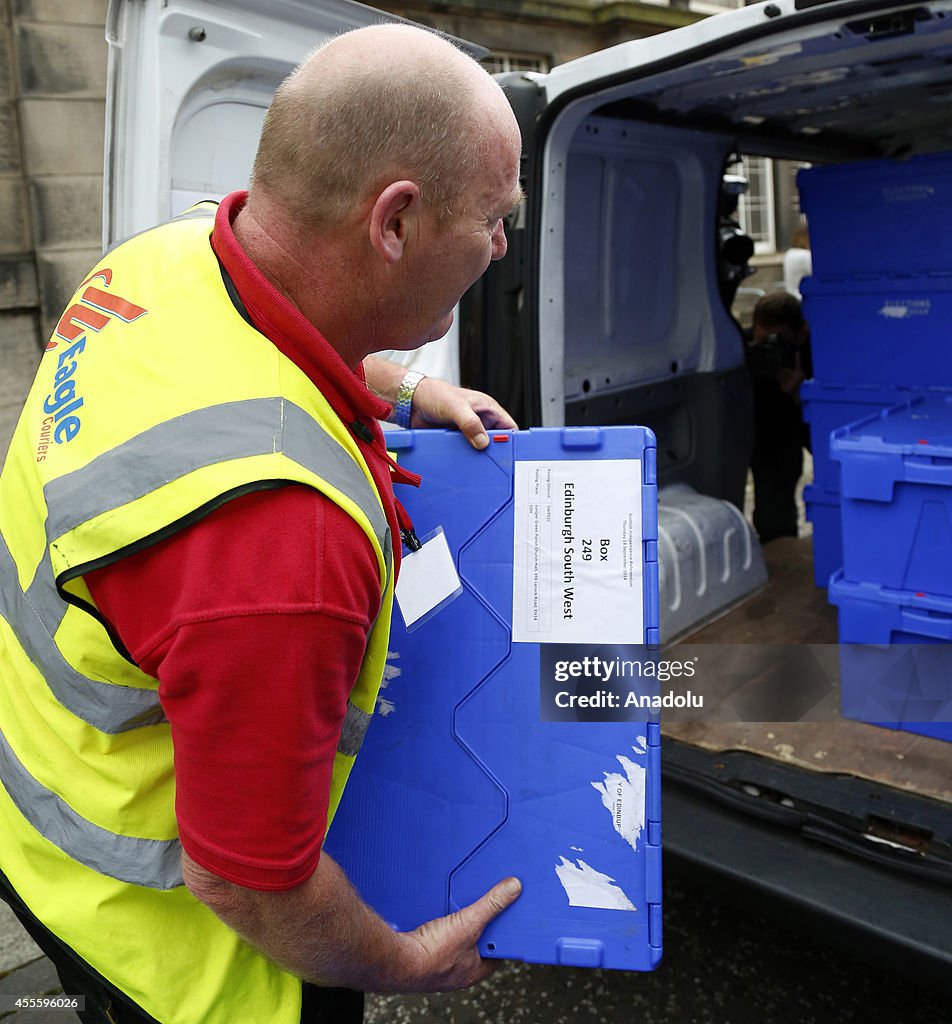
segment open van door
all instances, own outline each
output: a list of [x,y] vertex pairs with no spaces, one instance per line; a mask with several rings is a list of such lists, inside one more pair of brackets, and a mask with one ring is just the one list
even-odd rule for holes
[[375,23],[402,20],[350,0],[324,0],[321,4],[306,5],[288,0],[232,0],[227,4],[210,0],[128,2],[111,0],[107,16],[108,58],[103,232],[106,246],[177,214],[202,198],[218,198],[247,184],[264,115],[277,85],[313,48],[338,32]]
[[[143,0],[110,0],[107,16],[108,59],[103,220],[104,248],[181,212],[201,199],[216,198],[247,186],[264,115],[277,86],[315,47],[341,32],[373,24],[402,23],[406,20],[350,0],[324,0],[307,4],[294,0]],[[391,357],[437,377],[459,379],[455,323],[450,337],[417,353],[390,353]],[[486,49],[462,40],[455,41],[476,58],[484,57]]]

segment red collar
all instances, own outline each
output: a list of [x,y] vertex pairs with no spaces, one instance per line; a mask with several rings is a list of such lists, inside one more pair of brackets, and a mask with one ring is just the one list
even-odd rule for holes
[[[370,442],[389,467],[392,481],[419,486],[421,477],[398,466],[387,452],[382,430],[378,421],[390,415],[391,406],[367,388],[362,364],[353,372],[323,336],[286,297],[269,282],[241,247],[232,229],[232,222],[246,201],[247,191],[239,191],[227,195],[219,205],[211,239],[213,248],[224,270],[232,280],[242,303],[256,328],[301,369],[321,392],[344,423],[361,439]],[[366,436],[352,425],[358,420],[370,433]],[[400,524],[403,530],[409,523],[408,519]],[[398,515],[406,516],[398,504]]]
[[358,418],[366,421],[376,435],[381,432],[375,420],[387,418],[392,407],[367,388],[362,364],[353,372],[323,336],[286,297],[269,282],[240,246],[232,228],[232,223],[247,199],[247,191],[237,191],[226,196],[219,205],[211,240],[213,248],[222,266],[231,279],[255,327],[302,370],[327,399],[340,418],[348,425]]

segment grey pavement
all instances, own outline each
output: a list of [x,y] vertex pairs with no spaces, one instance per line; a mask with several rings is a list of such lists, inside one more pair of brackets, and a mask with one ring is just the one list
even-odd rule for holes
[[[669,871],[665,883],[665,958],[653,974],[505,963],[488,981],[467,992],[413,996],[369,996],[366,1024],[835,1024],[947,1024],[952,1018],[948,995],[924,989],[899,973],[874,967],[826,943],[822,931],[800,931],[786,927],[782,919],[765,907],[763,917],[714,899],[681,874]],[[0,978],[0,994],[45,994],[60,990],[51,965],[20,932],[0,905],[0,934],[7,957],[5,965],[25,956],[16,969]],[[20,1011],[1,1018],[4,1024],[78,1024],[73,1013]]]
[[24,930],[10,908],[0,899],[0,975],[21,966],[42,955],[40,950]]
[[482,985],[465,993],[408,997],[373,997],[368,1001],[367,1024],[627,1024],[948,1024],[952,1019],[948,995],[926,991],[899,974],[874,967],[826,944],[823,935],[785,928],[782,917],[754,915],[713,898],[668,871],[664,889],[664,959],[652,974],[507,963]]
[[29,1011],[7,1010],[3,1008],[8,997],[51,995],[61,992],[59,980],[51,963],[25,932],[7,905],[0,901],[0,995],[3,999],[0,1009],[0,1019],[5,1024],[78,1024],[79,1020],[75,1013],[64,1011]]

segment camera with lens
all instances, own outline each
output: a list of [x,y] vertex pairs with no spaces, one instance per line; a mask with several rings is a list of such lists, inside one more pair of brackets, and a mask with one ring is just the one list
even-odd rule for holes
[[739,286],[744,279],[756,272],[749,264],[755,250],[754,242],[742,229],[737,217],[737,212],[740,196],[748,191],[749,184],[746,178],[736,175],[724,175],[721,182],[718,207],[718,280],[722,300],[728,309],[732,304]]
[[754,376],[762,377],[771,376],[781,369],[795,369],[797,345],[782,334],[775,332],[767,335],[759,341],[748,344],[746,350],[748,368]]

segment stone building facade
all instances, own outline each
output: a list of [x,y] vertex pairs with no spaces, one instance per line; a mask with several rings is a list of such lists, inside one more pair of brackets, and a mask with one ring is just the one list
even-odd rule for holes
[[101,212],[106,54],[104,31],[106,0],[0,0],[0,307],[0,445],[4,451],[26,387],[33,374],[42,344],[66,297],[101,250]]

